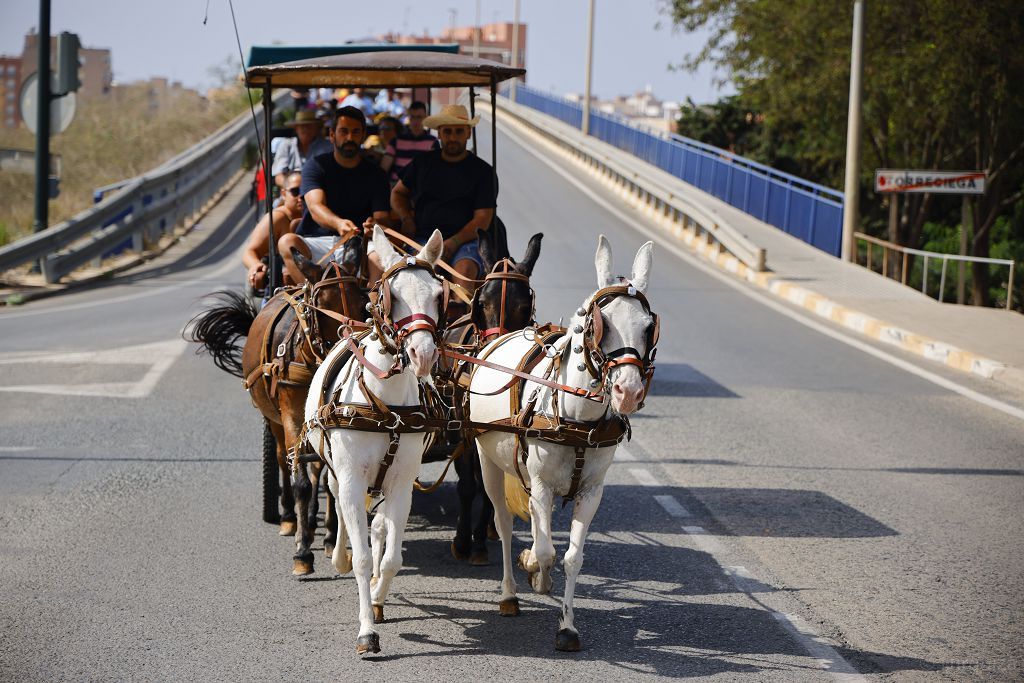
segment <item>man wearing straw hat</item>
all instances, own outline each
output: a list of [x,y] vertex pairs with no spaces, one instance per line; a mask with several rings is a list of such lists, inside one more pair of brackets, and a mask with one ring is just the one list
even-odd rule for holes
[[284,124],[295,129],[296,134],[295,138],[285,138],[274,155],[272,170],[276,185],[283,188],[288,173],[300,171],[308,158],[333,151],[330,142],[321,135],[321,123],[313,110],[301,110],[296,113],[294,119]]
[[496,205],[495,175],[492,166],[467,150],[472,128],[479,122],[479,116],[470,118],[465,107],[457,104],[444,107],[439,114],[426,118],[424,125],[437,131],[442,148],[418,155],[402,170],[399,181],[391,192],[391,204],[401,221],[401,232],[423,244],[434,229],[439,229],[444,239],[444,258],[461,275],[471,280],[479,276],[483,264],[477,249],[477,231],[489,229]]

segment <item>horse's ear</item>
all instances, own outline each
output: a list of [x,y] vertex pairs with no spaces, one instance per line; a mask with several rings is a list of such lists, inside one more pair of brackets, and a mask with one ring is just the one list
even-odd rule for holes
[[530,238],[522,261],[517,264],[517,270],[522,274],[530,276],[532,273],[540,253],[541,246],[541,242],[543,238],[543,233],[537,233]]
[[482,229],[477,229],[477,236],[478,252],[481,258],[483,267],[482,269],[483,273],[490,273],[498,260],[493,252],[491,241],[489,238],[488,232]]
[[416,257],[431,264],[435,264],[440,257],[443,249],[443,239],[439,230],[435,229],[429,240]]
[[612,254],[610,244],[603,234],[599,236],[597,251],[595,257],[595,264],[597,275],[598,289],[608,286],[614,282],[612,274]]
[[342,249],[341,259],[339,261],[339,265],[347,275],[355,275],[358,271],[360,265],[362,253],[362,248],[364,237],[360,234],[356,234],[348,240]]
[[383,270],[387,270],[401,259],[401,256],[391,243],[379,225],[375,225],[373,232],[373,243],[375,251],[378,255],[379,262]]
[[649,281],[649,275],[652,263],[652,257],[653,243],[649,241],[640,247],[635,257],[633,265],[631,280],[632,284],[641,292],[646,292]]
[[316,284],[321,278],[325,269],[308,258],[294,247],[291,247],[291,254],[296,265],[307,281]]

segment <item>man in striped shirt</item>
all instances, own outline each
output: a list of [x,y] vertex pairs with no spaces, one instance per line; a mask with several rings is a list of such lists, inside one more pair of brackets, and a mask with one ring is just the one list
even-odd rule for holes
[[400,134],[389,144],[381,161],[381,168],[389,174],[391,185],[397,183],[401,172],[413,158],[422,153],[440,148],[440,144],[437,138],[425,129],[426,107],[423,102],[415,101],[410,106],[408,110],[408,131]]

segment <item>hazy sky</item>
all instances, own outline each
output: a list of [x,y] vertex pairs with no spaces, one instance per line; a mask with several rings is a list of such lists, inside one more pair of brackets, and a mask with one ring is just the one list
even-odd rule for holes
[[[114,77],[120,82],[162,75],[203,90],[213,84],[208,68],[238,55],[228,0],[51,0],[51,34],[65,30],[78,33],[85,47],[111,48]],[[451,23],[453,10],[457,26],[474,24],[476,0],[408,0],[353,2],[294,0],[233,0],[244,54],[252,44],[334,44],[392,31],[436,34]],[[711,72],[669,72],[668,65],[701,48],[704,38],[672,32],[658,11],[659,0],[596,0],[593,90],[601,98],[634,93],[650,83],[659,98],[679,101],[688,96],[698,103],[718,99]],[[528,27],[527,60],[528,84],[560,93],[583,91],[588,0],[521,0],[520,18]],[[20,55],[25,33],[39,22],[37,0],[0,0],[0,54]],[[480,0],[482,23],[513,20],[513,0]]]

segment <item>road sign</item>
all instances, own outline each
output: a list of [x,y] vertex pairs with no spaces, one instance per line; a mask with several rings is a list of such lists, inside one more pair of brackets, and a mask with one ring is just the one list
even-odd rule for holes
[[877,169],[875,176],[875,191],[881,193],[933,193],[956,194],[984,194],[985,186],[985,173],[981,171],[953,171]]
[[[76,109],[76,94],[72,92],[66,95],[52,99],[50,107],[51,134],[60,133],[67,129],[74,117]],[[37,74],[33,73],[26,79],[21,88],[20,101],[22,120],[31,133],[36,134],[38,95],[38,89],[36,84]]]

